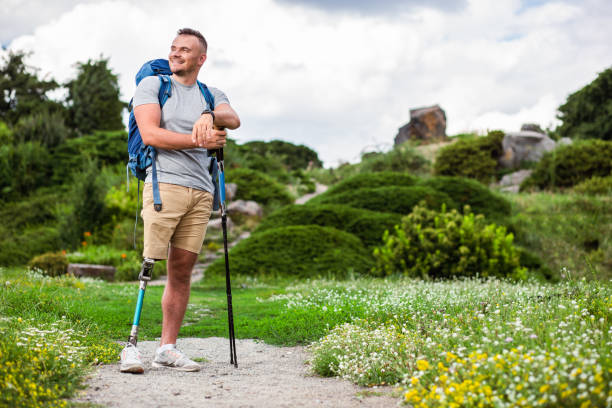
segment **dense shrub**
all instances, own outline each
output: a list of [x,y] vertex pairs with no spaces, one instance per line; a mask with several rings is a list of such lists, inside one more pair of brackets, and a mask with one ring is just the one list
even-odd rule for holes
[[417,173],[423,173],[429,171],[430,162],[421,155],[411,145],[402,145],[394,148],[386,153],[372,154],[363,157],[359,169],[360,173],[380,172],[385,171],[394,172]]
[[526,277],[525,269],[520,267],[518,250],[513,246],[513,235],[507,234],[504,227],[486,223],[482,215],[476,216],[467,209],[461,215],[457,210],[439,212],[416,206],[412,213],[404,217],[393,233],[386,233],[383,239],[385,244],[373,251],[377,262],[374,273],[381,276],[401,273],[411,277],[434,278],[451,278],[463,276],[476,276],[485,277],[492,276],[522,279]]
[[28,142],[23,144],[0,146],[0,191],[3,197],[16,197],[28,194],[36,189],[50,184],[52,159],[48,149],[37,142]]
[[63,114],[60,112],[49,113],[48,111],[44,111],[20,118],[14,129],[14,137],[16,142],[21,143],[30,141],[37,142],[48,148],[53,148],[64,142],[70,135],[71,131],[65,124]]
[[592,177],[574,186],[573,191],[579,194],[594,195],[603,195],[612,194],[612,175],[605,177]]
[[320,202],[326,198],[341,193],[366,188],[373,188],[387,186],[401,186],[405,187],[412,186],[416,183],[417,178],[409,174],[394,172],[378,172],[374,173],[366,173],[358,174],[343,180],[332,186],[324,193],[310,200],[308,203],[313,204]]
[[277,161],[283,164],[289,169],[293,170],[298,169],[306,169],[312,161],[312,166],[321,167],[322,163],[319,159],[317,153],[311,149],[303,145],[295,145],[288,142],[277,140],[273,140],[268,142],[258,141],[247,142],[242,146],[244,151],[260,157],[268,157],[272,160]]
[[548,189],[556,187],[566,188],[571,187],[583,181],[596,176],[605,177],[612,174],[612,141],[594,140],[577,141],[570,145],[563,145],[552,151],[546,153],[538,163],[530,177],[524,181],[521,186],[522,190],[534,187],[542,189]]
[[293,198],[284,186],[265,174],[257,171],[244,168],[227,170],[226,181],[237,184],[237,191],[234,200],[242,199],[243,200],[253,200],[264,206],[276,206],[285,205],[293,202]]
[[0,226],[0,233],[3,237],[0,241],[0,266],[23,265],[35,256],[47,252],[56,251],[62,248],[62,242],[58,229],[47,225],[40,225],[17,230],[5,228],[4,226]]
[[[237,244],[230,252],[230,260],[232,273],[251,275],[263,274],[268,275],[286,275],[303,277],[330,276],[344,277],[351,272],[358,273],[367,273],[373,265],[371,255],[358,238],[351,234],[329,227],[324,227],[313,225],[306,226],[292,226],[276,228],[255,234]],[[219,258],[208,268],[207,273],[214,274],[224,274],[224,259]]]
[[461,209],[464,205],[469,205],[472,211],[477,214],[482,214],[497,221],[501,221],[506,217],[511,215],[511,205],[509,201],[501,196],[495,193],[475,180],[459,177],[438,176],[422,180],[419,185],[426,186],[445,193],[458,204]]
[[612,112],[612,68],[608,68],[599,74],[595,80],[578,91],[569,96],[565,104],[561,105],[558,109],[562,123],[554,132],[559,136],[580,139],[586,139],[593,138],[607,140],[612,140],[612,121],[609,119]]
[[68,265],[68,261],[64,253],[60,252],[49,252],[36,256],[29,262],[28,266],[33,269],[41,271],[44,275],[54,277],[62,275],[67,272]]
[[402,214],[409,214],[414,206],[423,201],[428,208],[439,209],[444,204],[449,208],[457,208],[456,203],[445,193],[434,190],[433,188],[421,186],[400,187],[392,186],[385,186],[387,187],[365,188],[345,192],[324,197],[320,201],[321,204],[341,204],[369,210]]
[[105,205],[106,187],[97,162],[87,162],[84,166],[82,171],[74,174],[71,190],[67,194],[67,201],[69,204],[58,211],[59,226],[62,237],[66,246],[70,248],[74,248],[79,243],[84,232],[95,232],[107,221],[106,217],[108,213]]
[[276,228],[293,225],[318,225],[331,227],[351,233],[361,239],[362,243],[366,246],[380,245],[384,231],[391,229],[400,222],[401,215],[390,213],[384,213],[349,207],[342,205],[323,205],[294,205],[286,206],[269,215],[257,228],[256,233]]
[[433,172],[437,175],[458,176],[472,178],[487,184],[494,178],[498,167],[498,158],[503,154],[502,143],[504,133],[500,131],[492,131],[487,136],[474,139],[462,139],[440,150],[436,159]]
[[102,166],[122,163],[127,163],[127,135],[125,131],[98,131],[93,134],[71,139],[60,145],[54,150],[53,157],[53,182],[59,184],[65,183],[76,172],[83,168],[84,162],[92,161],[96,161],[101,169]]

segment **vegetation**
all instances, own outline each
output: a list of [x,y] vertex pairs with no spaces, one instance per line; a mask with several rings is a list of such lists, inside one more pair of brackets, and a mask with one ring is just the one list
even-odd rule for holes
[[53,277],[60,276],[67,273],[68,261],[64,252],[48,252],[35,257],[28,264],[29,268],[39,272],[43,275]]
[[443,204],[450,208],[457,208],[457,204],[446,194],[435,190],[429,187],[420,186],[402,187],[388,186],[386,187],[364,188],[323,197],[318,201],[322,204],[341,204],[373,211],[379,211],[402,214],[409,214],[414,206],[423,200],[428,208],[437,209],[441,208]]
[[434,174],[438,175],[453,176],[459,176],[475,179],[487,185],[491,180],[495,178],[498,167],[498,159],[502,154],[502,141],[505,133],[498,131],[491,131],[485,137],[459,139],[457,142],[443,148],[438,154],[434,167]]
[[511,213],[511,205],[509,201],[500,195],[493,192],[488,188],[476,181],[461,177],[438,176],[424,179],[420,181],[418,185],[429,187],[446,194],[456,203],[461,207],[468,205],[475,214],[481,214],[485,215],[487,219],[496,221],[503,224],[507,218]]
[[612,175],[605,177],[597,177],[599,176],[592,177],[581,182],[573,187],[573,191],[578,194],[595,195],[612,195]]
[[253,200],[264,206],[279,206],[288,204],[293,202],[293,198],[286,188],[281,184],[270,177],[258,171],[245,168],[238,168],[227,172],[228,181],[231,177],[231,182],[237,184],[237,190],[235,199],[248,200]]
[[391,213],[378,212],[355,208],[343,205],[334,205],[328,204],[310,205],[291,205],[283,207],[265,218],[255,231],[257,233],[284,226],[301,225],[315,225],[332,227],[353,234],[359,238],[366,247],[380,245],[384,230],[390,230],[400,222],[400,215]]
[[568,137],[576,139],[600,139],[612,141],[612,124],[610,121],[610,112],[612,112],[612,68],[608,68],[600,73],[595,80],[578,91],[570,95],[565,103],[558,108],[559,113],[558,117],[563,123],[555,130],[555,134],[560,137]]
[[531,176],[522,183],[521,188],[523,190],[535,187],[542,189],[566,188],[571,187],[594,176],[606,177],[612,174],[612,141],[595,140],[579,141],[569,145],[561,146],[551,152],[547,152],[537,164]]
[[326,192],[310,200],[309,204],[319,203],[326,198],[335,195],[364,188],[372,188],[388,186],[402,186],[406,187],[416,185],[417,178],[409,174],[397,172],[374,172],[372,173],[362,173],[346,178],[330,187]]
[[387,231],[383,237],[384,244],[374,250],[374,255],[377,261],[375,271],[378,276],[383,276],[401,273],[407,276],[431,279],[482,276],[511,277],[515,279],[526,279],[526,271],[520,267],[519,254],[513,244],[513,235],[507,234],[504,227],[487,223],[482,215],[476,216],[466,208],[463,215],[455,210],[448,212],[444,209],[440,212],[417,206],[391,233]]
[[[351,234],[329,227],[323,227],[315,225],[289,226],[271,229],[254,235],[248,239],[240,242],[231,251],[232,273],[248,275],[314,277],[324,276],[337,277],[345,277],[352,273],[363,274],[367,273],[372,265],[371,256],[358,238]],[[220,275],[225,272],[223,259],[219,258],[207,269],[207,273]]]

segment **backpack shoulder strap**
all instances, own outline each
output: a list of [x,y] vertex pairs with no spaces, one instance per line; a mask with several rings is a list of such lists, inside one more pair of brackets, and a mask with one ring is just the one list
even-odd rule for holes
[[209,109],[214,110],[215,105],[214,98],[214,97],[208,88],[205,84],[199,81],[197,81],[200,90],[204,97],[206,102],[207,102]]
[[171,97],[172,90],[170,77],[165,75],[159,75],[160,83],[160,89],[158,95],[158,99],[161,107],[163,107],[169,97]]

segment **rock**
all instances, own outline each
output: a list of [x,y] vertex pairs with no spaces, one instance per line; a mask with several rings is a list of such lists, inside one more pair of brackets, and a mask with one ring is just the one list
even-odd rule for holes
[[240,224],[248,219],[257,220],[263,217],[263,209],[257,202],[253,201],[238,200],[232,202],[227,208],[227,212],[234,221]]
[[89,277],[100,278],[111,281],[115,279],[114,278],[116,272],[116,268],[112,266],[105,265],[83,264],[68,264],[68,273],[70,273],[77,277],[82,277],[84,276]]
[[233,197],[235,197],[238,187],[236,183],[227,183],[226,185],[225,183],[226,198],[227,202],[232,201]]
[[501,189],[499,190],[503,192],[518,193],[522,182],[532,174],[532,170],[520,170],[503,176],[497,185]]
[[411,119],[409,123],[401,127],[395,138],[395,145],[401,144],[409,140],[418,140],[432,142],[438,142],[447,139],[446,132],[446,117],[445,112],[437,105],[415,109],[410,110]]
[[522,131],[506,133],[502,142],[503,154],[499,161],[502,168],[517,168],[521,163],[526,161],[531,162],[535,162],[539,161],[543,154],[548,151],[552,150],[556,147],[556,143],[545,134],[532,131]]
[[[207,227],[208,229],[221,230],[222,228],[222,220],[221,217],[209,220]],[[234,225],[233,221],[229,218],[227,220],[227,226],[228,230],[233,228],[235,226]]]

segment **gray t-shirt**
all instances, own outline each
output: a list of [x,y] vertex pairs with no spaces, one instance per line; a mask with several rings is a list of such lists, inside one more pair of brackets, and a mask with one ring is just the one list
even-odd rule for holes
[[[180,150],[169,150],[156,148],[157,152],[156,166],[159,182],[173,184],[211,192],[215,190],[208,168],[210,161],[207,150],[203,148],[196,148]],[[208,106],[197,84],[186,86],[172,80],[171,95],[162,108],[160,126],[165,129],[184,134],[191,134],[193,126],[206,108],[215,109]],[[154,75],[143,79],[137,87],[134,97],[134,106],[155,103],[159,103],[158,95],[160,87],[160,79]],[[230,103],[224,92],[212,87],[208,87],[214,98],[215,107],[223,103]],[[150,183],[152,179],[152,167],[148,167],[145,183]]]

